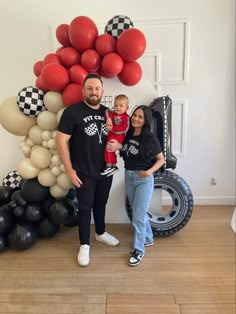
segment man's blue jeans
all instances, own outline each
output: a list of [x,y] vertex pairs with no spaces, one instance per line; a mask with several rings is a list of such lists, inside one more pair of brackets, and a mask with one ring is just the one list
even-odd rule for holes
[[153,233],[149,222],[147,213],[151,200],[153,192],[154,186],[154,180],[153,175],[148,176],[144,178],[139,178],[138,171],[130,170],[125,170],[125,186],[127,195],[130,205],[132,209],[132,222],[134,229],[134,239],[133,248],[138,251],[144,254],[145,252],[144,243],[151,242],[153,241]]

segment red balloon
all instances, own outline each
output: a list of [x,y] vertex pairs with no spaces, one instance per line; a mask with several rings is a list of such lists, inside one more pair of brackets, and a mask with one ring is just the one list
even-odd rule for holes
[[80,63],[80,54],[75,48],[71,47],[67,47],[62,50],[60,55],[62,63],[66,66],[69,67],[73,66],[72,65]]
[[46,93],[48,90],[44,84],[41,76],[42,75],[38,76],[35,82],[35,86],[40,89],[44,92]]
[[70,80],[72,83],[76,83],[80,85],[83,85],[84,80],[88,73],[81,65],[74,65],[68,70]]
[[39,76],[44,65],[43,61],[41,60],[39,61],[38,61],[34,64],[33,69],[33,71],[36,77],[37,77]]
[[130,61],[128,62],[134,61],[141,57],[144,52],[146,48],[146,41],[145,37],[141,31],[135,28],[131,28],[122,32],[120,36],[119,36],[117,40],[116,49],[118,53],[123,59],[125,61]]
[[142,69],[140,65],[135,61],[131,62],[124,62],[124,65],[122,70],[118,76],[119,80],[125,85],[130,86],[136,85],[140,80],[142,76]]
[[59,57],[61,53],[64,48],[62,45],[61,47],[57,48],[56,52],[55,52]]
[[95,44],[95,41],[98,36],[98,30],[96,25],[93,21],[93,20],[85,16],[78,16],[70,23],[68,32],[70,41],[73,47],[74,47],[80,52],[82,52],[90,48],[94,48]]
[[92,49],[87,49],[89,50],[84,51],[81,56],[81,65],[89,72],[95,72],[99,69],[101,62],[101,57],[97,51]]
[[47,54],[44,58],[43,63],[44,61],[44,65],[51,63],[54,63],[61,64],[60,58],[57,54],[53,53],[51,53]]
[[55,91],[60,91],[62,90],[68,85],[69,81],[69,76],[67,71],[62,65],[54,63],[49,63],[44,66],[41,72],[43,83],[48,90]]
[[62,24],[58,26],[56,30],[56,37],[58,41],[61,45],[65,47],[70,46],[71,46],[71,44],[69,38],[68,32],[69,26],[68,24]]
[[104,57],[102,61],[102,69],[105,74],[109,76],[113,76],[118,75],[121,71],[123,67],[123,60],[117,53],[111,52],[113,53],[110,53],[105,56]]
[[111,52],[115,52],[116,46],[116,41],[114,37],[109,34],[105,33],[97,37],[95,44],[95,47],[97,51],[101,56],[105,56],[107,54]]
[[114,75],[110,76],[105,73],[104,72],[101,66],[98,71],[98,75],[101,77],[103,77],[109,79],[115,77],[113,76]]
[[64,90],[63,89],[62,95],[63,101],[66,106],[68,106],[79,102],[83,100],[83,95],[82,91],[83,87],[82,85],[71,83],[73,84],[68,84]]

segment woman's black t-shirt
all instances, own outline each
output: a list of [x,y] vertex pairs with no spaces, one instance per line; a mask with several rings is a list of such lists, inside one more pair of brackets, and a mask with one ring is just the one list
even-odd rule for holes
[[[122,150],[122,154],[124,161],[124,165],[126,170],[148,170],[154,164],[155,160],[153,159],[143,158],[140,153],[140,149],[141,137],[139,136],[133,136],[123,145]],[[156,136],[153,135],[152,145],[151,150],[154,156],[158,154],[162,151],[159,141]]]
[[106,143],[107,133],[105,119],[105,114],[106,106],[101,105],[99,109],[94,109],[88,106],[83,102],[81,102],[70,106],[65,109],[62,115],[59,123],[58,130],[71,136],[69,143],[70,156],[73,168],[84,175],[96,178],[105,166],[104,155],[104,151]]

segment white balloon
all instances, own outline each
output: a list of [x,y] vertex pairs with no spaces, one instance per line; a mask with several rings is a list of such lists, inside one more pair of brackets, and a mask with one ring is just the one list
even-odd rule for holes
[[51,169],[52,174],[56,176],[59,176],[61,174],[61,170],[60,167],[56,166],[53,166]]
[[47,141],[52,138],[52,132],[48,130],[44,130],[42,133],[42,139],[46,141]]
[[48,148],[53,149],[57,148],[56,147],[56,143],[55,139],[51,138],[53,139],[48,140],[48,144],[47,142],[48,146]]

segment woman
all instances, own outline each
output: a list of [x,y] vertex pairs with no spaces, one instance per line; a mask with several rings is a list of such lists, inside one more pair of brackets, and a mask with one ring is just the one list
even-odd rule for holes
[[132,256],[129,260],[129,266],[136,266],[140,264],[145,254],[145,246],[150,246],[154,244],[152,230],[149,222],[147,213],[151,200],[154,187],[154,182],[153,173],[159,169],[165,162],[159,141],[155,135],[151,132],[152,120],[152,113],[149,107],[143,105],[136,108],[132,114],[130,120],[130,126],[122,146],[121,152],[120,153],[124,160],[125,172],[125,186],[128,199],[133,212],[132,213],[132,222],[134,229],[134,239]]

